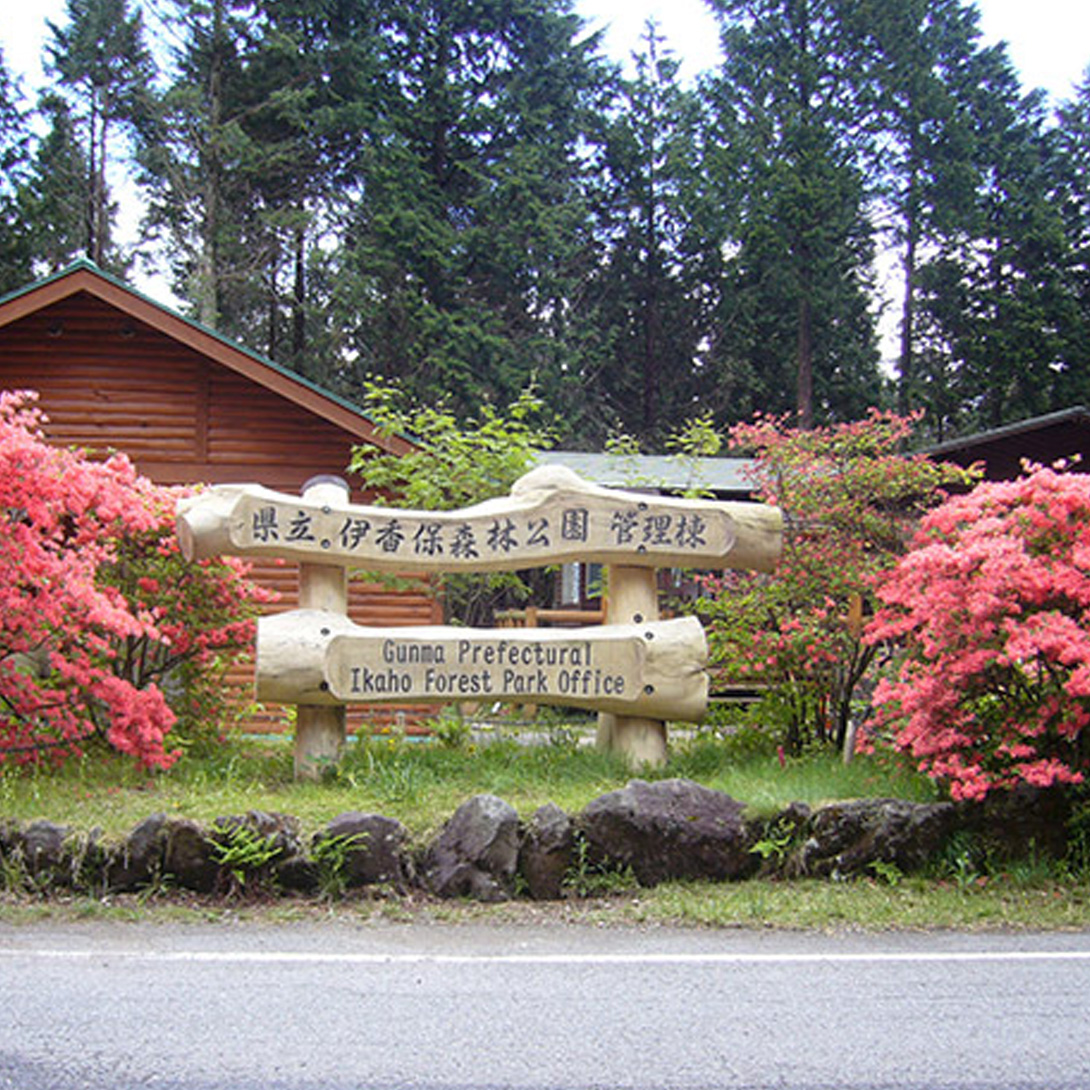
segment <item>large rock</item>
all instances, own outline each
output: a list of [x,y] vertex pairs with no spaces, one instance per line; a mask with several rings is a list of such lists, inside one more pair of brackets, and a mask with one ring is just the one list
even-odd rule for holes
[[370,813],[346,812],[335,817],[313,837],[312,854],[318,870],[320,883],[328,887],[328,892],[376,884],[389,884],[401,892],[412,883],[413,867],[407,848],[409,835],[404,825],[392,818]]
[[572,864],[574,841],[574,825],[570,816],[553,803],[548,803],[539,808],[533,815],[524,832],[519,855],[519,870],[530,896],[536,900],[560,899],[563,895],[564,879]]
[[162,812],[150,816],[137,824],[126,838],[108,852],[104,865],[103,882],[106,889],[119,892],[139,889],[153,884],[159,880],[163,872],[166,837],[167,817]]
[[20,831],[15,841],[16,847],[15,855],[21,859],[27,878],[34,887],[43,889],[52,884],[71,885],[73,863],[68,845],[72,832],[70,827],[43,820],[33,822]]
[[591,802],[578,818],[577,825],[594,860],[631,868],[640,885],[650,886],[670,879],[699,879],[722,880],[740,877],[751,863],[742,812],[744,805],[726,794],[684,779],[671,779],[652,783],[636,780]]
[[304,887],[309,865],[304,854],[298,817],[281,813],[252,810],[243,815],[222,816],[215,820],[210,834],[213,845],[213,856],[218,863],[217,888],[228,891],[266,894],[281,883],[282,875],[295,883],[295,888]]
[[163,866],[164,879],[171,881],[182,888],[202,893],[211,893],[216,887],[220,869],[215,857],[215,844],[196,822],[182,818],[169,818],[164,829],[165,842]]
[[832,804],[815,812],[811,819],[808,838],[794,858],[794,871],[806,875],[840,878],[872,872],[875,864],[893,865],[906,873],[920,868],[937,853],[952,832],[957,810],[951,803],[916,803],[900,799],[865,799]]
[[98,827],[87,833],[77,832],[66,826],[43,820],[38,820],[19,830],[10,853],[13,861],[21,865],[25,882],[30,889],[40,891],[55,887],[97,891],[102,888],[102,873],[106,852],[102,844],[102,833]]
[[428,886],[440,897],[467,897],[483,901],[500,901],[511,897],[518,858],[518,814],[510,805],[495,796],[484,794],[470,799],[455,811],[425,856],[425,875]]
[[1036,788],[1026,784],[1020,784],[1011,789],[990,791],[982,802],[961,804],[959,808],[959,826],[972,837],[981,856],[1002,860],[1027,858],[1039,853],[1059,859],[1067,853],[1070,831],[1071,793],[1061,788]]

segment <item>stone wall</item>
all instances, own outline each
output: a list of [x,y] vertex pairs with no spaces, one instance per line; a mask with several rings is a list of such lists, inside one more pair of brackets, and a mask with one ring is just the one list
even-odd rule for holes
[[98,895],[162,888],[216,896],[300,895],[333,898],[370,886],[489,901],[521,897],[545,900],[579,895],[611,883],[650,886],[674,879],[726,881],[758,877],[816,877],[833,879],[911,873],[936,863],[953,844],[967,844],[995,859],[1037,851],[1061,858],[1066,850],[1067,809],[1063,795],[1026,791],[998,797],[985,804],[915,803],[897,799],[867,799],[835,803],[815,809],[796,802],[769,818],[748,817],[742,802],[688,780],[670,779],[650,783],[638,780],[600,797],[574,816],[549,803],[523,821],[511,805],[492,795],[479,795],[462,804],[430,843],[415,845],[403,824],[381,815],[347,811],[307,838],[291,815],[257,812],[221,817],[206,827],[185,818],[154,814],[117,842],[47,821],[21,824],[0,820],[0,879],[5,887],[46,894],[71,891]]

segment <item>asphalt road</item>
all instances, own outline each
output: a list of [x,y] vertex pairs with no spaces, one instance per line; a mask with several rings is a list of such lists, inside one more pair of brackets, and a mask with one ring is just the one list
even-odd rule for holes
[[913,934],[832,936],[732,931],[602,929],[576,926],[376,925],[223,926],[95,923],[84,925],[0,926],[0,1087],[10,1090],[125,1090],[138,1087],[197,1090],[397,1090],[404,1088],[576,1090],[673,1090],[677,1088],[867,1088],[1047,1090],[1090,1088],[1090,934],[979,936]]

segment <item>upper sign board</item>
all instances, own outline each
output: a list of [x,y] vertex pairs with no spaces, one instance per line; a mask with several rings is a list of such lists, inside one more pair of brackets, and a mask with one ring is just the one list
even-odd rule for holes
[[534,471],[517,481],[509,496],[455,511],[425,512],[386,507],[309,501],[253,485],[217,486],[181,502],[177,534],[188,559],[228,554],[252,557],[263,556],[381,571],[433,573],[524,569],[571,561],[652,567],[772,569],[780,555],[783,520],[779,509],[763,504],[686,500],[598,487],[561,467],[549,466]]

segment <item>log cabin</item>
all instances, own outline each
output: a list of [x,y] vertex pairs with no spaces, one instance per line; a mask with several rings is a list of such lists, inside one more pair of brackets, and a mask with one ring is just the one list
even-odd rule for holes
[[[83,259],[57,273],[0,299],[0,389],[34,389],[48,418],[47,439],[97,452],[122,451],[150,479],[163,485],[252,482],[293,494],[315,475],[334,474],[348,479],[354,503],[373,500],[345,473],[354,446],[369,446],[399,454],[411,449],[407,439],[382,435],[360,409],[292,372],[164,306]],[[352,580],[348,615],[359,624],[386,626],[439,623],[442,609],[426,589],[397,591]],[[297,568],[268,562],[254,565],[254,577],[280,595],[273,611],[296,608]],[[281,709],[255,710],[250,724],[260,729],[275,728],[285,721]],[[232,684],[249,688],[253,674],[244,668],[232,674]],[[365,716],[355,713],[357,727]]]

